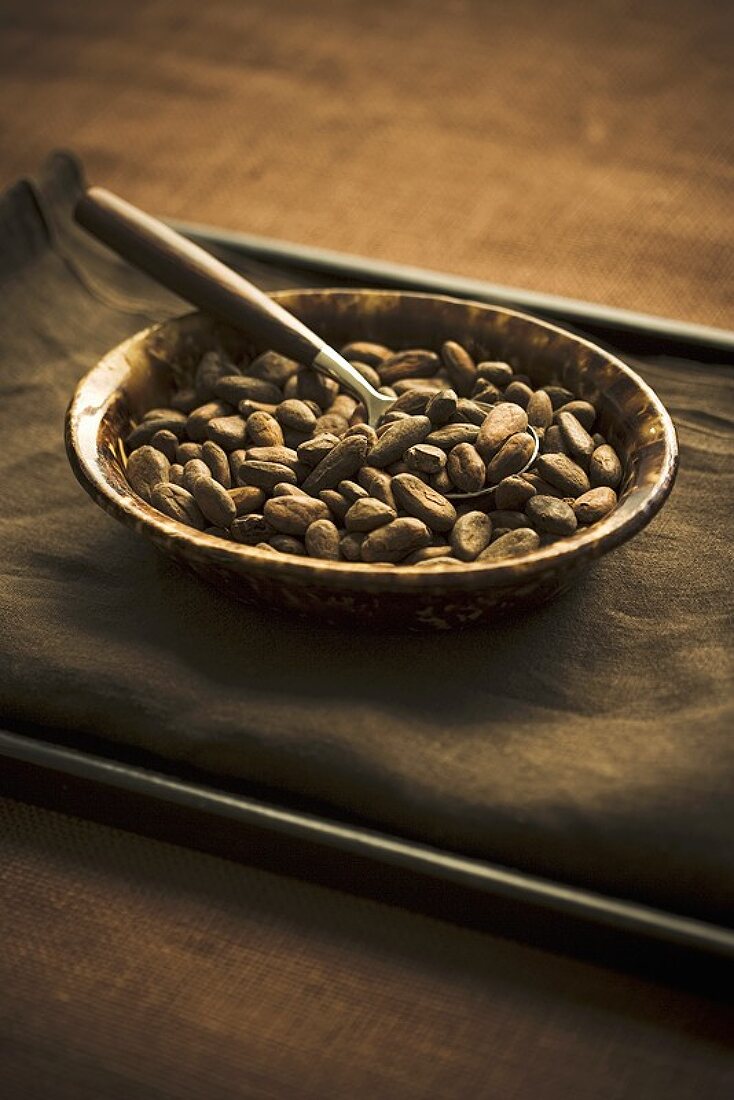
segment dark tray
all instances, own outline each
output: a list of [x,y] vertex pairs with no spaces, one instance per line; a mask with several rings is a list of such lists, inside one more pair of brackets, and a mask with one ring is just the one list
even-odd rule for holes
[[[385,834],[335,817],[332,810],[285,804],[279,793],[232,786],[109,743],[48,732],[47,738],[0,731],[0,792],[6,795],[302,878],[561,951],[598,958],[699,987],[725,989],[730,982],[729,965],[734,958],[734,930],[571,886]],[[177,227],[237,265],[238,259],[251,273],[253,262],[315,284],[396,287],[427,290],[508,305],[563,322],[624,354],[654,353],[711,362],[734,363],[734,333],[498,287],[476,281],[178,223]]]

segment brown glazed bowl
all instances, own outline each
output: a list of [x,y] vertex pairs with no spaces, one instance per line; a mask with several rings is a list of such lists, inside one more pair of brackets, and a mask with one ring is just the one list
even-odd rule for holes
[[569,586],[586,564],[638,533],[662,506],[672,487],[677,467],[677,443],[671,419],[652,389],[618,359],[585,340],[548,323],[506,309],[434,295],[363,290],[297,290],[275,294],[274,298],[336,347],[353,340],[370,340],[400,349],[417,345],[437,349],[446,339],[460,340],[477,359],[505,360],[539,386],[555,381],[599,405],[601,431],[622,457],[625,469],[618,508],[601,522],[524,557],[496,563],[426,568],[332,562],[270,553],[209,536],[163,516],[136,495],[126,481],[124,436],[148,408],[165,405],[174,381],[190,377],[203,351],[219,345],[231,353],[252,348],[245,336],[200,314],[190,314],[145,330],[111,350],[78,384],[67,413],[65,446],[78,481],[105,511],[150,539],[157,547],[233,597],[332,621],[354,619],[354,623],[442,629],[491,619],[504,612],[546,601]]

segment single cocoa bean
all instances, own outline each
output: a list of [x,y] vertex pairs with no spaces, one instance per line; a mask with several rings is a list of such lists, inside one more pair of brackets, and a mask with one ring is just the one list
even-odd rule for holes
[[353,341],[343,346],[340,350],[340,354],[350,362],[358,361],[358,363],[367,365],[374,368],[391,358],[394,354],[393,350],[381,344],[365,341]]
[[423,441],[431,431],[432,425],[427,416],[413,416],[391,424],[369,451],[368,465],[380,468],[387,466],[400,459],[403,453],[411,447]]
[[557,422],[568,454],[583,466],[587,466],[595,447],[591,436],[572,413],[565,411],[559,411],[556,415]]
[[344,517],[344,523],[347,531],[369,532],[397,518],[397,512],[381,501],[370,497],[366,497],[358,500],[351,504]]
[[596,409],[590,402],[579,400],[572,400],[555,409],[555,423],[559,423],[559,417],[564,413],[569,413],[573,415],[587,432],[591,432],[596,419]]
[[305,556],[307,552],[305,547],[304,542],[290,535],[279,533],[270,537],[268,542],[271,547],[281,553],[292,554],[298,556]]
[[494,407],[492,411],[488,414],[479,431],[476,441],[476,449],[484,460],[488,461],[500,450],[504,443],[514,435],[525,432],[528,426],[527,412],[517,404],[505,402]]
[[431,538],[429,528],[417,518],[398,518],[368,534],[361,546],[361,557],[364,562],[370,563],[387,562],[398,562],[414,551],[430,544]]
[[340,536],[337,528],[330,519],[318,519],[311,523],[306,530],[304,538],[306,551],[309,556],[329,560],[340,560]]
[[404,460],[410,472],[431,474],[436,473],[446,465],[447,458],[446,453],[439,448],[426,444],[418,444],[405,451]]
[[445,341],[441,348],[441,360],[454,390],[461,396],[466,397],[470,394],[477,376],[474,360],[465,348],[455,341]]
[[368,497],[369,493],[359,484],[350,480],[343,480],[338,484],[337,489],[350,503],[354,503],[356,500]]
[[519,432],[509,437],[492,458],[487,466],[487,480],[489,484],[497,484],[506,477],[519,473],[529,462],[534,451],[535,443],[531,436],[525,432]]
[[274,535],[274,530],[262,514],[252,513],[243,516],[234,520],[230,527],[231,533],[236,541],[245,545],[252,546],[257,545]]
[[453,484],[460,493],[471,493],[478,492],[484,485],[487,471],[484,462],[475,447],[470,442],[456,445],[449,453],[446,469]]
[[194,388],[187,388],[178,391],[171,396],[171,407],[187,416],[191,412],[201,403]]
[[608,487],[616,490],[622,480],[622,468],[621,463],[614,449],[608,443],[598,447],[593,451],[589,465],[589,476],[592,487]]
[[536,465],[537,473],[566,496],[577,497],[589,490],[591,486],[588,477],[583,469],[568,456],[560,454],[539,455]]
[[533,530],[529,528],[508,531],[479,554],[477,561],[489,563],[507,558],[522,556],[540,548],[540,536]]
[[368,439],[371,447],[377,442],[378,437],[374,428],[367,424],[358,423],[349,427],[345,433],[345,438],[355,435],[361,435]]
[[447,452],[451,451],[453,447],[463,443],[475,443],[478,438],[481,429],[476,424],[460,423],[450,423],[439,428],[432,430],[425,440],[427,444],[437,447]]
[[170,463],[174,463],[179,443],[177,436],[168,429],[162,429],[154,434],[150,441],[150,445],[164,454]]
[[172,484],[183,485],[183,477],[184,467],[180,464],[175,463],[170,466],[168,479]]
[[579,524],[586,525],[592,524],[601,519],[613,510],[617,503],[617,495],[611,487],[605,486],[599,486],[590,490],[576,499],[573,506],[574,513]]
[[496,487],[494,499],[495,505],[498,510],[523,510],[528,500],[535,495],[536,489],[523,476],[512,475],[502,480]]
[[542,444],[542,453],[553,453],[568,454],[559,425],[551,425],[545,432]]
[[299,460],[309,467],[314,468],[327,456],[339,441],[337,436],[331,433],[322,433],[300,444],[297,448],[297,453]]
[[525,511],[537,531],[560,535],[570,535],[577,529],[577,520],[573,509],[564,501],[553,497],[535,494],[527,503]]
[[201,459],[191,459],[184,465],[182,482],[183,486],[189,492],[193,494],[195,483],[202,478],[210,480],[212,476],[208,465]]
[[314,429],[317,419],[313,411],[303,400],[295,399],[287,399],[278,404],[275,411],[275,416],[279,424],[283,427],[305,432],[310,432]]
[[479,377],[487,380],[497,387],[502,388],[506,386],[512,381],[513,373],[512,367],[507,363],[499,361],[488,361],[482,361],[477,364],[476,371]]
[[315,401],[320,408],[327,409],[339,392],[338,384],[332,379],[310,368],[304,368],[287,382],[283,392],[286,398],[297,398]]
[[179,445],[176,452],[176,463],[183,466],[193,458],[202,458],[203,451],[201,443],[186,442]]
[[246,427],[247,438],[253,446],[261,446],[270,447],[283,445],[284,441],[282,428],[274,416],[266,412],[256,411],[247,416]]
[[246,440],[246,422],[239,414],[226,417],[216,418],[209,421],[206,427],[206,437],[220,446],[224,450],[228,452],[245,447]]
[[153,490],[161,483],[166,483],[169,479],[170,463],[165,454],[151,445],[143,445],[131,454],[128,459],[125,472],[129,484],[142,499],[150,503]]
[[410,415],[415,415],[424,413],[431,398],[429,394],[418,390],[410,390],[400,395],[390,411],[392,413],[399,412],[403,412]]
[[398,507],[421,521],[435,531],[443,532],[451,529],[456,521],[456,509],[444,496],[412,474],[404,473],[393,477],[392,484],[393,493]]
[[283,393],[281,388],[271,383],[255,377],[239,375],[227,375],[216,380],[213,387],[215,397],[236,407],[242,400],[253,400],[277,405],[283,400]]
[[178,485],[160,483],[151,491],[150,504],[161,513],[181,523],[202,531],[206,524],[203,516],[192,495],[184,488]]
[[279,463],[288,467],[298,474],[308,468],[300,461],[296,450],[285,446],[275,446],[271,447],[251,447],[246,450],[247,460],[271,462]]
[[537,428],[547,429],[553,423],[553,407],[550,397],[546,391],[538,390],[532,394],[526,409],[529,424]]
[[558,409],[574,399],[574,394],[566,388],[559,385],[546,385],[543,388],[550,398],[554,410]]
[[369,442],[364,436],[351,436],[339,441],[308,475],[302,485],[306,492],[316,495],[322,490],[332,488],[344,479],[350,479],[364,463],[369,447]]
[[452,549],[450,544],[442,543],[425,547],[410,554],[403,560],[401,564],[406,565],[412,565],[430,561],[434,559],[442,559],[452,554]]
[[487,514],[492,522],[493,529],[502,528],[511,530],[531,526],[530,521],[524,513],[516,510],[506,510],[494,509]]
[[451,532],[449,540],[452,551],[459,560],[467,562],[475,560],[478,556],[490,543],[492,531],[492,522],[485,513],[478,511],[469,511],[458,518]]
[[370,496],[381,501],[397,511],[391,484],[391,477],[386,471],[369,466],[363,466],[357,475],[359,483],[367,492]]
[[357,562],[361,561],[361,548],[367,536],[364,534],[356,532],[350,532],[340,538],[339,547],[341,556],[347,561],[352,562]]
[[458,404],[458,397],[454,390],[444,389],[430,397],[425,409],[425,413],[431,421],[434,426],[439,427],[449,421],[456,411]]
[[213,478],[217,481],[226,489],[230,489],[232,482],[228,456],[219,445],[209,440],[202,444],[202,459],[208,467]]
[[434,352],[424,349],[410,349],[395,354],[375,365],[383,384],[392,385],[396,382],[411,379],[432,377],[441,366],[438,355]]
[[194,482],[192,494],[200,510],[210,524],[226,528],[237,517],[237,509],[234,501],[222,485],[211,477],[200,477]]
[[265,500],[265,493],[260,489],[254,486],[242,486],[244,487],[235,488],[228,490],[230,496],[235,506],[236,517],[240,517],[246,515],[260,512]]
[[504,392],[504,399],[517,405],[526,410],[533,395],[533,391],[531,387],[524,382],[513,380],[507,387]]
[[341,493],[334,489],[327,489],[319,492],[318,496],[328,507],[335,518],[342,524],[345,516],[351,504]]
[[237,480],[240,485],[255,486],[269,492],[280,482],[295,484],[297,480],[296,475],[292,469],[280,463],[248,459],[240,465],[237,474]]

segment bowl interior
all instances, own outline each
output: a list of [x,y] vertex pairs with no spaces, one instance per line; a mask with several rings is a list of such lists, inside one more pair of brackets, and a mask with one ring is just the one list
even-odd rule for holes
[[[522,571],[525,561],[545,565],[578,553],[596,555],[620,542],[644,525],[660,506],[672,486],[678,455],[671,419],[652,390],[619,360],[588,342],[550,324],[508,310],[438,296],[396,292],[336,290],[284,291],[274,297],[335,347],[356,340],[372,340],[399,349],[422,346],[436,349],[449,338],[463,343],[477,361],[495,359],[509,362],[517,371],[528,374],[536,387],[558,382],[599,407],[599,429],[618,452],[625,466],[619,506],[605,520],[511,564],[475,565],[445,573],[417,569],[398,571],[407,580],[408,572],[460,584],[467,573]],[[119,498],[131,495],[123,472],[126,458],[122,441],[132,423],[153,406],[165,406],[175,385],[186,385],[204,351],[217,346],[234,356],[267,350],[249,342],[245,335],[202,314],[189,314],[139,334],[108,355],[80,384],[69,414],[69,450],[78,473],[103,506],[128,522],[131,515],[119,516]],[[388,571],[374,566],[320,562],[318,568],[377,574]],[[131,505],[141,526],[155,524],[157,513],[141,502]],[[182,528],[185,538],[207,544],[217,540]],[[253,557],[254,551],[228,543],[225,552]],[[295,569],[308,570],[314,561],[287,557]],[[254,554],[262,562],[277,570],[273,556]]]

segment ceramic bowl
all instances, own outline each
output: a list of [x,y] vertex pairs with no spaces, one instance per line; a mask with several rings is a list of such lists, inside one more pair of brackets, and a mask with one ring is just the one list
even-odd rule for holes
[[82,486],[104,510],[232,597],[321,619],[416,628],[446,628],[488,620],[509,611],[544,602],[567,588],[590,562],[638,533],[662,506],[672,487],[677,467],[677,443],[671,419],[652,389],[620,360],[591,343],[552,324],[516,312],[479,303],[426,294],[363,290],[300,290],[277,293],[274,298],[336,347],[353,340],[373,340],[398,349],[413,346],[437,348],[447,339],[460,340],[477,359],[503,360],[530,377],[536,386],[556,382],[598,405],[599,428],[623,459],[624,475],[618,508],[600,522],[526,556],[497,563],[435,568],[329,562],[288,555],[275,555],[210,536],[168,519],[140,499],[126,482],[124,442],[131,423],[151,407],[165,405],[174,382],[186,383],[203,352],[217,345],[234,354],[250,347],[246,337],[198,312],[141,331],[109,352],[78,384],[67,413],[66,444],[71,465]]

